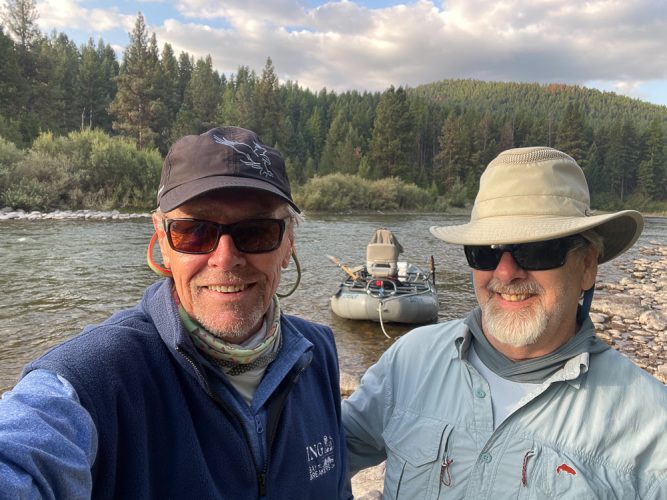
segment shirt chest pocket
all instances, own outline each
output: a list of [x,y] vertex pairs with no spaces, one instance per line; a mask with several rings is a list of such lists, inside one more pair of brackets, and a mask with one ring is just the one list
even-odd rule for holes
[[408,412],[402,412],[393,414],[384,431],[383,436],[387,450],[387,458],[385,476],[385,499],[396,499],[403,498],[412,500],[419,499],[437,498],[441,467],[440,463],[445,454],[447,443],[452,430],[452,426],[443,421]]
[[588,499],[597,498],[614,499],[639,498],[631,474],[620,471],[613,467],[598,463],[545,446],[536,446],[535,450],[526,455],[524,459],[523,477],[518,498],[523,499]]

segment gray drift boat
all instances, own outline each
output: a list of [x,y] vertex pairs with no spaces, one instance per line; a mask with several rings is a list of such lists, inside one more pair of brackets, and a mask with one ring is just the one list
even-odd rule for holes
[[404,250],[391,231],[383,228],[377,229],[367,248],[367,260],[365,265],[349,268],[334,257],[328,257],[346,272],[346,276],[335,295],[331,296],[331,306],[334,313],[340,317],[356,320],[368,320],[382,323],[387,322],[417,324],[433,322],[437,320],[438,304],[435,282],[435,269],[432,256],[429,260],[429,272],[425,272],[414,264],[398,260],[399,254]]

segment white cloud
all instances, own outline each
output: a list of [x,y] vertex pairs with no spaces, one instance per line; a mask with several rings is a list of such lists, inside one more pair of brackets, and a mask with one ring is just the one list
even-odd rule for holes
[[43,0],[37,3],[37,9],[39,13],[38,24],[45,31],[56,29],[65,32],[69,29],[88,30],[98,33],[108,31],[123,26],[129,16],[119,13],[116,7],[105,9],[96,8],[88,9],[81,6],[77,0]]
[[272,24],[276,26],[286,25],[294,23],[298,24],[305,14],[305,9],[303,2],[292,0],[228,0],[224,1],[214,0],[179,0],[176,6],[177,10],[184,16],[188,18],[213,19],[224,18],[229,22],[241,28],[245,25],[264,24]]
[[[597,81],[628,95],[639,95],[644,81],[667,81],[667,3],[663,0],[456,0],[418,0],[383,8],[366,8],[361,1],[332,1],[313,8],[306,0],[179,0],[169,3],[172,13],[180,13],[179,19],[151,18],[150,11],[144,12],[150,31],[155,31],[160,45],[169,41],[177,52],[184,50],[199,58],[210,54],[218,71],[230,73],[245,65],[259,72],[270,55],[281,80],[290,79],[312,88],[382,90],[391,85],[417,85],[447,78],[475,78],[492,80],[577,83]],[[63,30],[87,27],[99,32],[120,27],[131,32],[136,13],[121,14],[118,7],[87,10],[81,0],[44,0],[38,4],[41,25]]]

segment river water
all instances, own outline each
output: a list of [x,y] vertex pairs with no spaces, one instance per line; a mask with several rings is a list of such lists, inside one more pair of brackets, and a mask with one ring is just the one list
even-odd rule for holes
[[[14,384],[24,364],[52,346],[74,335],[88,324],[102,321],[114,311],[134,305],[140,298],[145,287],[158,279],[145,265],[145,251],[153,229],[148,218],[124,220],[16,220],[0,221],[0,378],[0,393]],[[282,300],[284,311],[332,326],[336,336],[342,370],[359,376],[394,341],[385,337],[378,323],[345,320],[336,316],[330,310],[329,299],[344,276],[344,272],[329,261],[327,255],[336,256],[349,266],[362,263],[365,258],[365,247],[377,227],[386,227],[394,231],[406,252],[400,257],[427,269],[426,260],[432,254],[435,260],[440,310],[439,322],[465,315],[475,304],[470,282],[470,274],[460,247],[445,244],[428,233],[429,226],[465,223],[469,217],[434,214],[373,214],[369,215],[310,215],[297,230],[297,248],[303,272],[300,286],[293,295]],[[637,255],[638,246],[654,241],[667,243],[667,218],[647,217],[644,232],[638,244],[621,259],[629,259]],[[615,261],[600,267],[600,281],[618,280],[622,275]],[[409,330],[411,326],[385,325],[391,337],[398,337]],[[284,290],[288,289],[296,275],[292,264],[283,276]]]

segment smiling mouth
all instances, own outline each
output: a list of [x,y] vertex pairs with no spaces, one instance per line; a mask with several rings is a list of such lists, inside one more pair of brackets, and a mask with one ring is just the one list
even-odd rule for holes
[[529,294],[501,294],[503,293],[499,294],[502,299],[509,302],[518,302],[526,300],[532,296]]
[[240,292],[246,289],[248,285],[242,284],[238,285],[231,285],[227,286],[217,285],[211,285],[207,287],[210,290],[221,293],[235,293]]

